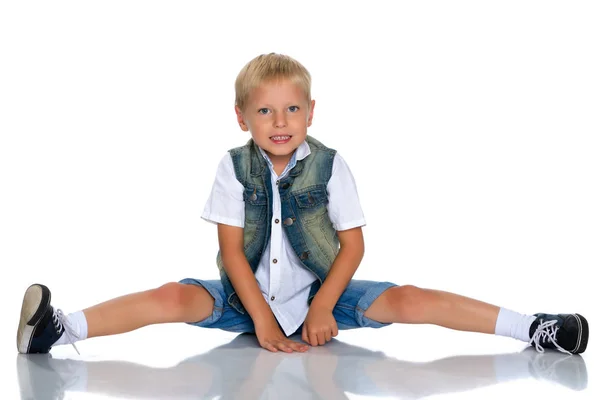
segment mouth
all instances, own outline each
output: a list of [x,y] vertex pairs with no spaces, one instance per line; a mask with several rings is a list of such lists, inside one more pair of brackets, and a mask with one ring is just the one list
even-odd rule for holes
[[277,144],[287,143],[290,140],[292,136],[288,135],[275,135],[277,136],[272,136],[271,135],[270,140]]

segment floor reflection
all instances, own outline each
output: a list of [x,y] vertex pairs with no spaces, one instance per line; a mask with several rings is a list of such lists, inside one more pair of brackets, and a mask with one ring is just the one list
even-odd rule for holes
[[520,379],[534,379],[558,384],[573,390],[584,390],[587,386],[587,370],[583,357],[550,351],[540,354],[530,347],[518,353],[457,356],[421,363],[405,361],[389,357],[384,354],[342,342],[335,339],[325,346],[312,348],[305,354],[271,353],[259,347],[253,334],[241,334],[230,342],[207,352],[188,358],[171,368],[155,368],[133,363],[118,361],[86,361],[54,358],[50,355],[17,355],[17,370],[22,399],[61,399],[66,391],[95,393],[124,398],[147,399],[192,399],[205,398],[242,399],[282,398],[299,399],[344,399],[346,392],[369,396],[386,396],[417,399],[437,394],[460,392]]

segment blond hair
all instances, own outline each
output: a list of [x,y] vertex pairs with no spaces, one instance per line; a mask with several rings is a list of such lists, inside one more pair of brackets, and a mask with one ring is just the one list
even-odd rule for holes
[[307,69],[300,63],[296,60],[286,55],[272,53],[259,55],[246,64],[239,73],[235,82],[235,104],[243,111],[246,106],[250,92],[264,82],[273,81],[280,79],[288,79],[293,83],[299,85],[305,93],[308,102],[310,103],[311,99],[311,76]]

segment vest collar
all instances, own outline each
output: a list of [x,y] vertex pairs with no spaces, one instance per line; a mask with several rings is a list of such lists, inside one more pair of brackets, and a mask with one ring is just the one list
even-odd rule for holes
[[[268,162],[268,157],[263,149],[259,148],[251,138],[248,143],[251,147],[253,151],[251,151],[251,165],[250,174],[253,176],[260,176],[263,174]],[[302,160],[312,153],[308,144],[305,139],[296,150],[292,158],[296,158],[296,165],[290,171],[290,176],[297,176],[303,171],[302,163],[298,163],[298,161]]]

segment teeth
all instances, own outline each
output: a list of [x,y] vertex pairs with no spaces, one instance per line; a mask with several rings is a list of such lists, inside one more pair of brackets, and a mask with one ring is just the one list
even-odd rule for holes
[[290,136],[274,136],[270,138],[273,140],[279,141],[282,140],[286,140],[290,138]]

